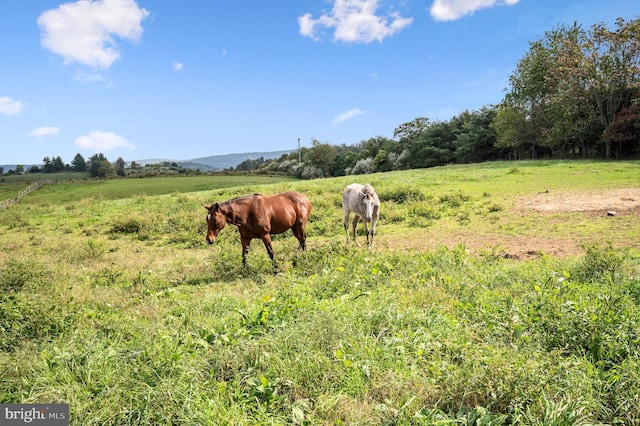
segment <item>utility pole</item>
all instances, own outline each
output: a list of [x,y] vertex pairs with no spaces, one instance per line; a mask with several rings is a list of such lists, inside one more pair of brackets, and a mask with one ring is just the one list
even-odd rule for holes
[[298,156],[299,164],[301,164],[301,157],[300,142],[300,138],[297,139],[298,143]]

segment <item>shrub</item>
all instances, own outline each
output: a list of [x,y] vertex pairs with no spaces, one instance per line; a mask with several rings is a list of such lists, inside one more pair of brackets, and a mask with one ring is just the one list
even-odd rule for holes
[[21,260],[9,259],[0,270],[0,292],[15,292],[20,291],[26,284],[40,279],[45,276],[46,272],[43,266],[33,261],[25,260]]
[[130,217],[128,218],[119,218],[114,220],[111,227],[110,232],[112,233],[135,234],[140,233],[143,228],[144,224],[143,219]]
[[456,193],[451,193],[440,196],[438,201],[442,204],[448,207],[453,208],[457,208],[464,204],[465,202],[469,201],[471,197],[467,195],[461,193],[455,192]]
[[381,201],[392,201],[400,204],[412,201],[422,201],[427,200],[431,197],[428,197],[417,188],[408,186],[396,186],[392,187],[386,187],[378,192],[378,195]]
[[352,175],[367,174],[373,173],[374,169],[373,159],[370,157],[358,160],[354,166],[345,170],[346,174]]
[[609,242],[604,248],[597,244],[593,244],[585,248],[585,254],[582,260],[573,272],[573,276],[577,279],[587,281],[599,280],[604,278],[614,280],[616,279],[616,272],[619,272],[622,266],[624,258],[624,253],[619,250],[614,249]]

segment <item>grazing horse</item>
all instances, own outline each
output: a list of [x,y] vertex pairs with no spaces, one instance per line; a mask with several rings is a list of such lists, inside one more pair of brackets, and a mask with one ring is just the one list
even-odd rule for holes
[[300,193],[291,191],[271,196],[256,194],[239,197],[209,206],[204,206],[208,211],[207,217],[208,231],[206,239],[209,244],[213,244],[217,236],[227,223],[237,226],[240,234],[242,249],[242,263],[246,265],[246,259],[251,239],[260,238],[263,242],[274,266],[274,273],[277,273],[277,265],[274,259],[271,236],[283,233],[290,229],[299,242],[299,249],[306,250],[306,241],[305,226],[308,221],[311,209],[311,204],[307,197]]
[[[347,186],[342,193],[342,204],[344,216],[344,226],[346,234],[347,242],[349,241],[349,216],[352,211],[355,215],[352,224],[354,243],[356,240],[357,226],[361,218],[363,220],[368,246],[372,249],[375,230],[379,215],[380,201],[373,187],[369,184],[363,185],[354,183]],[[369,230],[368,223],[371,222],[371,230]]]

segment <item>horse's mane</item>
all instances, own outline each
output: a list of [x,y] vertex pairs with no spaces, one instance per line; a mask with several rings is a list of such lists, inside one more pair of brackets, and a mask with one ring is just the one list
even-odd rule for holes
[[372,186],[368,183],[366,184],[365,184],[361,191],[362,193],[370,196],[374,196],[375,194],[375,192]]
[[235,202],[249,198],[262,195],[263,194],[257,193],[253,193],[255,194],[246,195],[235,197],[224,202],[222,204],[228,205]]

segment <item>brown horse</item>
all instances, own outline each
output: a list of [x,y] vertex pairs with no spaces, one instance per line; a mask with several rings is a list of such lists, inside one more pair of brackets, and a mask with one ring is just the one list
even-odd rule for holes
[[209,244],[214,243],[217,236],[227,223],[237,226],[240,234],[242,249],[242,263],[246,265],[246,258],[251,240],[259,237],[263,242],[274,266],[274,273],[277,272],[277,265],[274,258],[271,235],[283,233],[290,229],[298,240],[300,250],[306,250],[306,238],[305,227],[311,211],[311,204],[307,197],[300,193],[290,191],[276,195],[268,196],[257,194],[239,197],[209,206],[204,206],[208,211],[207,217],[208,231],[206,239]]

